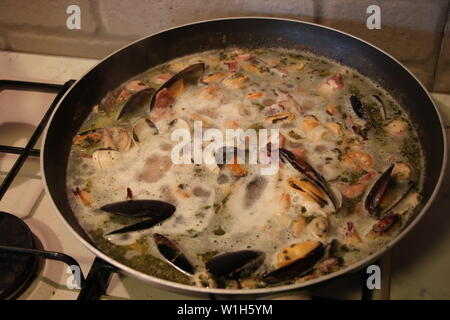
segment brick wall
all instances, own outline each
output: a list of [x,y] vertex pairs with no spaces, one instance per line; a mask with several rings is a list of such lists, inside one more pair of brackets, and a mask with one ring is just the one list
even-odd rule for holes
[[[146,35],[171,27],[200,20],[236,16],[278,16],[314,22],[336,28],[351,33],[372,43],[392,54],[406,65],[431,90],[450,93],[450,27],[449,0],[254,0],[75,0],[0,0],[0,49],[17,51],[97,58],[101,58],[130,42]],[[68,30],[66,26],[66,8],[74,3],[81,8],[81,30]],[[381,7],[381,30],[370,30],[366,28],[367,7],[375,3]]]

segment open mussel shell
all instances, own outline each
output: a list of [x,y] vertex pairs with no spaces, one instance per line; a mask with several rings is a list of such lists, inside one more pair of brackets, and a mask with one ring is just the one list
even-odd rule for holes
[[195,82],[198,80],[205,69],[205,63],[197,63],[187,67],[176,74],[167,81],[159,88],[155,91],[150,101],[149,111],[150,111],[154,108],[158,94],[161,90],[167,89],[169,90],[171,86],[175,84],[177,81],[182,80],[187,83],[190,82]]
[[128,200],[125,201],[109,204],[99,208],[103,211],[129,217],[147,217],[147,219],[137,223],[114,231],[107,234],[107,235],[120,234],[128,232],[144,230],[152,227],[158,224],[172,216],[176,209],[175,206],[165,202],[157,200]]
[[321,244],[318,246],[304,257],[300,258],[296,260],[291,263],[267,273],[262,273],[261,278],[265,283],[269,284],[273,284],[289,280],[302,275],[311,270],[314,265],[323,257],[325,251],[324,246]]
[[312,183],[316,185],[325,192],[328,197],[331,201],[336,212],[340,207],[339,202],[334,192],[326,180],[308,163],[302,158],[297,156],[289,150],[280,147],[279,152],[282,161],[290,163],[296,170],[305,175],[308,180]]
[[350,98],[350,102],[353,110],[358,117],[359,119],[367,121],[369,120],[369,114],[366,108],[361,102],[357,96],[353,95]]
[[378,210],[379,205],[385,193],[389,183],[392,178],[392,172],[394,168],[394,164],[392,164],[378,179],[374,184],[368,193],[364,202],[364,206],[367,211],[372,215],[376,215]]
[[246,277],[250,275],[262,265],[265,259],[265,253],[260,251],[250,250],[243,250],[239,251],[231,252],[219,255],[212,258],[206,262],[206,268],[209,273],[216,277],[223,277],[229,279],[237,279]]
[[361,102],[357,96],[353,95],[350,98],[350,102],[353,110],[354,112],[360,120],[362,120],[363,124],[362,125],[355,123],[352,127],[355,133],[363,137],[364,140],[367,140],[367,132],[371,124],[370,115],[365,105],[361,103]]
[[148,118],[142,118],[138,120],[137,120],[133,127],[133,131],[132,134],[134,141],[138,143],[146,140],[152,136],[157,135],[159,131],[156,125]]
[[163,201],[157,200],[127,200],[106,205],[101,207],[100,209],[107,212],[121,215],[131,217],[141,217],[164,216],[170,216],[176,211],[176,207],[169,203]]
[[168,263],[173,266],[180,271],[188,275],[192,275],[195,273],[195,269],[193,266],[185,256],[179,249],[175,243],[164,236],[160,234],[154,233],[153,238],[158,249],[158,250]]
[[136,92],[130,96],[130,97],[123,105],[116,117],[116,120],[119,120],[126,117],[126,116],[133,115],[141,113],[145,110],[144,106],[147,105],[155,91],[155,89],[151,88],[146,88]]

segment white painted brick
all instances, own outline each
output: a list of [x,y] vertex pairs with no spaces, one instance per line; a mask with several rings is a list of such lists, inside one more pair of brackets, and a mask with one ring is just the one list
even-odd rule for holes
[[[440,34],[444,27],[446,19],[449,0],[433,0],[421,1],[399,0],[394,1],[388,0],[381,0],[377,1],[371,0],[320,0],[321,11],[320,23],[348,32],[364,39],[376,45],[402,60],[417,61],[428,59],[434,59],[440,44]],[[366,20],[369,15],[366,11],[367,7],[375,3],[381,7],[381,30],[369,30],[366,26]]]
[[267,0],[183,0],[161,1],[149,0],[135,1],[110,0],[98,2],[99,10],[105,30],[111,35],[140,36],[145,36],[167,28],[202,20],[225,17],[238,16],[277,16],[295,18],[312,21],[315,11],[314,0],[285,0],[281,1]]
[[18,51],[58,55],[83,57],[88,58],[103,58],[118,49],[131,42],[131,39],[104,39],[97,36],[86,36],[80,37],[76,36],[70,37],[66,35],[62,36],[58,34],[46,34],[22,31],[8,33],[8,41],[12,51]]
[[79,5],[81,10],[81,31],[85,33],[91,33],[95,31],[97,27],[97,23],[95,17],[92,6],[89,0],[4,0],[0,0],[0,24],[13,26],[36,27],[40,27],[58,29],[62,32],[69,31],[66,26],[66,21],[69,15],[65,12],[69,5]]
[[450,11],[449,14],[446,27],[439,59],[437,67],[434,85],[434,91],[448,93],[450,93]]

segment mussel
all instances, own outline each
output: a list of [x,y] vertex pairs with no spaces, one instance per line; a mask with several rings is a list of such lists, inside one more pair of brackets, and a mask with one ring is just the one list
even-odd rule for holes
[[324,191],[327,196],[331,201],[335,210],[339,210],[339,204],[336,196],[326,180],[308,163],[305,160],[286,149],[280,147],[279,151],[280,155],[282,161],[290,163],[295,169],[306,176],[309,181],[317,186]]
[[158,250],[168,263],[173,266],[180,271],[188,275],[192,275],[196,272],[194,267],[180,250],[175,243],[164,236],[160,234],[156,233],[153,234],[153,238],[158,249]]
[[[415,182],[411,181],[409,176],[405,177],[406,179],[402,176],[398,177],[399,179],[406,180],[401,182],[396,182],[394,179],[394,173],[396,170],[396,165],[392,164],[377,180],[369,191],[364,202],[364,207],[370,215],[383,216],[390,212],[401,202],[402,202],[415,186]],[[391,204],[383,209],[381,205],[388,192],[393,193],[393,189],[399,189],[397,195],[396,199],[390,199]],[[401,172],[397,172],[397,176],[401,175]],[[398,163],[399,167],[402,163]]]
[[352,129],[356,132],[355,133],[363,137],[364,140],[367,140],[367,133],[370,126],[370,115],[365,105],[363,105],[357,96],[353,95],[350,98],[350,102],[353,110],[357,117],[364,123],[362,124],[353,123]]
[[300,254],[297,255],[298,258],[289,260],[290,262],[282,265],[281,267],[270,272],[266,272],[261,275],[261,279],[268,284],[272,284],[281,282],[289,280],[295,277],[301,276],[310,271],[315,264],[323,257],[324,253],[324,247],[322,243],[318,242],[313,242],[307,244],[307,249],[303,250],[303,246],[299,249],[302,249]]
[[262,265],[265,259],[265,253],[260,251],[250,250],[240,250],[242,251],[229,252],[213,257],[206,262],[206,268],[209,273],[216,277],[223,277],[229,279],[237,279],[244,278],[250,275]]
[[129,217],[147,217],[148,219],[126,227],[114,231],[107,234],[108,235],[117,234],[148,229],[172,216],[176,209],[175,206],[163,201],[155,200],[129,200],[125,201],[109,204],[99,208],[103,211]]
[[173,101],[173,97],[179,93],[184,86],[185,83],[197,81],[205,69],[205,63],[198,63],[187,67],[176,74],[167,81],[159,88],[155,92],[150,101],[149,111],[151,111],[157,104],[157,100],[160,99],[165,102],[159,107],[168,107],[171,103]]
[[156,89],[150,88],[146,88],[132,94],[130,98],[126,101],[116,116],[116,120],[119,120],[123,118],[127,115],[131,115],[139,112],[139,108],[144,110],[143,106],[148,103],[149,100],[152,96]]
[[369,192],[365,200],[364,205],[369,214],[374,215],[383,196],[390,181],[392,177],[391,175],[394,165],[391,165],[380,177],[375,183]]
[[144,141],[150,137],[158,134],[159,131],[156,125],[148,118],[142,118],[138,120],[137,120],[133,127],[132,135],[135,142],[139,143]]

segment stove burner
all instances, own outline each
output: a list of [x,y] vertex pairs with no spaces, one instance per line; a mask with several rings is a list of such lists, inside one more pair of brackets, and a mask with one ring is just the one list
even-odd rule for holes
[[[37,256],[3,251],[0,250],[0,300],[5,299],[13,299],[19,296],[30,284],[33,279],[38,267],[40,260]],[[0,212],[0,245],[7,246],[34,249],[35,245],[32,232],[26,224],[20,219],[13,215],[4,212]]]

